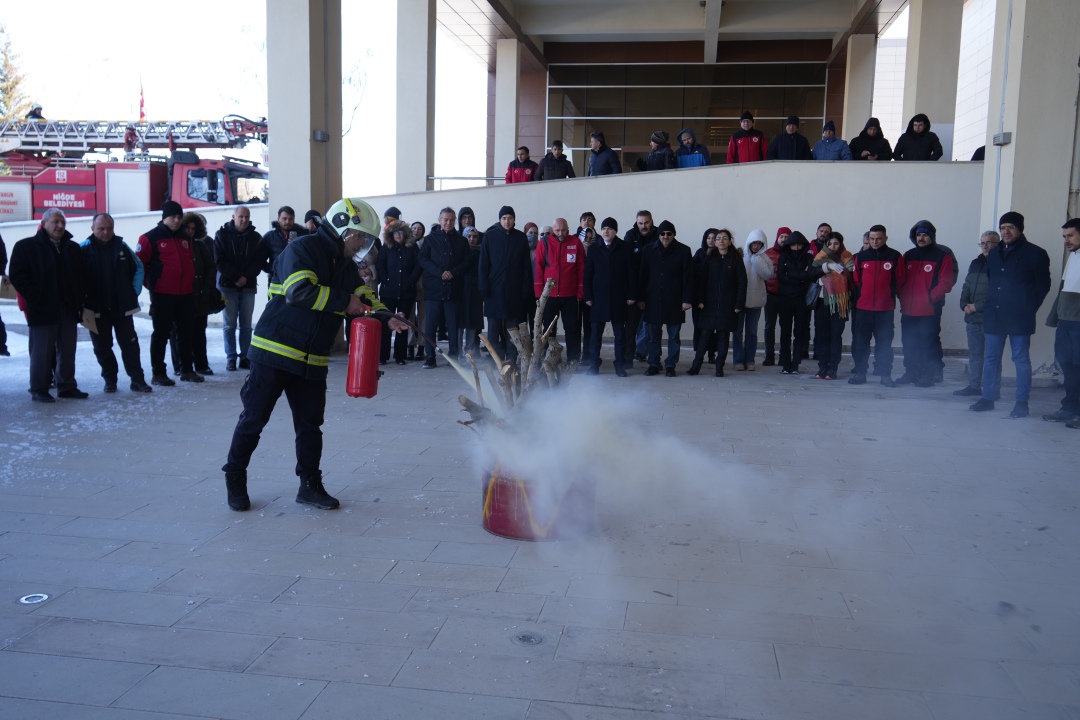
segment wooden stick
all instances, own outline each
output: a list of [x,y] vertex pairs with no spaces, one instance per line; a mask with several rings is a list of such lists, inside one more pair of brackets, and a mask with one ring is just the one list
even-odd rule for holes
[[472,353],[468,352],[466,355],[473,369],[474,382],[476,387],[479,403],[482,408],[484,405],[484,401],[482,387],[480,381],[478,368]]
[[480,333],[478,337],[481,342],[486,346],[497,368],[501,370],[504,363],[503,359],[499,355],[484,333]]

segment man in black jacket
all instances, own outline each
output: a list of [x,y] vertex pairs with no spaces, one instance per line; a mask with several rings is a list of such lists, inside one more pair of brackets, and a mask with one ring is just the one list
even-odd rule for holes
[[9,276],[13,286],[25,300],[30,352],[30,392],[35,402],[52,403],[56,399],[49,393],[50,381],[55,378],[59,398],[84,399],[89,395],[78,389],[75,377],[75,360],[78,326],[84,302],[84,290],[81,253],[66,229],[66,218],[60,209],[50,208],[43,214],[41,227],[35,235],[18,241],[12,249]]
[[91,235],[81,246],[86,288],[85,307],[95,314],[96,332],[90,333],[95,355],[101,368],[105,393],[113,393],[117,391],[118,365],[112,349],[114,333],[120,349],[125,371],[130,379],[130,389],[135,392],[147,393],[153,390],[146,382],[141,362],[140,347],[132,316],[140,310],[138,298],[142,288],[142,268],[133,251],[123,242],[123,238],[114,235],[114,220],[108,213],[100,213],[93,218]]
[[[419,262],[419,251],[409,225],[400,221],[393,221],[383,231],[383,247],[376,260],[376,269],[380,283],[379,297],[391,312],[399,312],[407,320],[411,320],[416,300],[416,286],[422,272]],[[408,339],[407,335],[397,337],[393,352],[396,365],[406,365],[406,348]],[[391,352],[391,331],[387,325],[383,331],[379,362],[384,363],[389,360]]]
[[772,160],[808,160],[812,159],[811,149],[807,139],[798,132],[800,120],[797,116],[792,115],[787,118],[785,126],[785,132],[776,137],[768,146],[767,159]]
[[307,233],[306,228],[298,227],[295,223],[295,213],[292,207],[285,205],[278,210],[277,220],[272,223],[272,230],[263,235],[263,240],[267,247],[268,259],[266,269],[267,275],[272,274],[273,264],[289,242],[299,236]]
[[513,359],[517,357],[517,350],[510,338],[509,330],[525,320],[528,311],[534,307],[532,274],[528,241],[526,235],[515,228],[516,214],[511,205],[500,208],[500,222],[487,230],[479,252],[478,288],[484,304],[484,313],[487,323],[487,336],[502,359]]
[[[447,206],[440,211],[438,227],[434,228],[424,240],[421,247],[419,261],[423,271],[422,279],[426,313],[425,333],[433,339],[441,322],[446,322],[449,341],[449,354],[455,358],[459,353],[458,334],[458,312],[463,290],[464,275],[469,261],[468,243],[455,229],[456,212]],[[436,368],[435,346],[428,342],[426,346],[424,369]]]
[[600,131],[594,131],[590,137],[590,151],[587,176],[594,177],[615,174],[620,174],[622,170],[621,164],[617,155],[611,148],[607,146],[604,134]]
[[538,181],[547,180],[552,180],[576,177],[572,163],[563,153],[563,144],[561,140],[554,140],[551,145],[551,149],[538,164],[538,168],[534,179]]
[[601,362],[600,355],[604,325],[610,322],[614,338],[614,364],[617,376],[626,378],[625,361],[626,342],[624,336],[624,329],[629,307],[636,307],[637,275],[632,251],[627,243],[617,237],[617,221],[609,216],[601,224],[601,241],[594,244],[586,256],[584,288],[584,302],[590,308],[592,325],[589,376],[598,374]]
[[644,320],[646,324],[649,367],[645,374],[650,377],[660,373],[661,335],[666,326],[668,338],[667,356],[664,363],[666,377],[675,377],[681,349],[681,327],[685,320],[685,312],[692,307],[693,289],[691,272],[692,258],[689,247],[677,241],[675,226],[669,221],[665,220],[658,225],[659,241],[650,244],[642,251],[638,285],[639,293],[644,299]]
[[[636,277],[639,273],[641,254],[645,247],[660,238],[649,210],[639,210],[636,216],[634,225],[624,234],[623,240],[631,251],[632,272]],[[625,329],[625,346],[624,359],[627,367],[632,368],[635,359],[645,361],[645,328],[642,322],[642,308],[636,303],[628,308]]]
[[[252,333],[252,320],[259,273],[265,268],[269,254],[269,249],[251,223],[250,210],[245,206],[238,206],[233,213],[232,220],[224,224],[215,234],[214,251],[218,274],[218,285],[226,301],[223,329],[225,351],[227,356],[227,370],[250,369],[250,363],[247,356]],[[236,341],[236,332],[238,320],[240,328],[239,335],[240,343],[238,352]]]
[[930,131],[931,124],[927,116],[922,112],[912,117],[908,124],[906,132],[900,136],[893,151],[893,159],[897,161],[937,161],[943,156],[943,149],[937,134]]

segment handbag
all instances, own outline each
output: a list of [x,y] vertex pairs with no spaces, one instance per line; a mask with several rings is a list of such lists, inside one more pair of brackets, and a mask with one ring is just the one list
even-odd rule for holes
[[0,279],[0,299],[8,299],[12,300],[16,299],[16,292],[12,284],[8,278],[4,277]]
[[815,304],[819,297],[821,290],[821,286],[819,282],[815,281],[810,284],[807,290],[805,297],[806,306],[811,307]]

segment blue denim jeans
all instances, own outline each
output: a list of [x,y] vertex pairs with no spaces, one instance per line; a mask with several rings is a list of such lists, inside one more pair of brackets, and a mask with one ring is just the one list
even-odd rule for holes
[[660,368],[660,361],[661,335],[665,327],[668,337],[667,356],[664,363],[665,368],[674,369],[678,363],[681,349],[681,341],[680,336],[681,324],[655,324],[647,323],[647,354],[649,367]]
[[[246,359],[252,334],[252,319],[255,302],[255,289],[247,290],[232,288],[219,288],[225,300],[223,329],[224,347],[228,360]],[[236,332],[239,320],[239,355],[236,344]]]
[[741,312],[737,314],[737,323],[732,347],[733,355],[733,363],[737,365],[744,364],[751,365],[755,364],[758,339],[758,325],[763,309],[759,308],[746,308]]
[[1030,359],[1030,335],[1001,335],[985,333],[985,355],[982,384],[982,398],[992,400],[999,395],[1002,358],[1006,336],[1009,340],[1012,360],[1016,369],[1016,402],[1028,402],[1032,383],[1032,367]]

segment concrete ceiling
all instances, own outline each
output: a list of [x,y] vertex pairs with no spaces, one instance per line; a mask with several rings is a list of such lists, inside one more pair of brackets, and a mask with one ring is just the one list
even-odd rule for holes
[[717,42],[799,39],[840,41],[848,33],[881,33],[899,12],[908,0],[572,0],[437,0],[437,18],[440,28],[494,70],[496,39],[517,38],[526,45],[523,61],[545,66],[542,49],[546,42],[602,42],[695,41],[704,43],[703,62],[715,62]]

